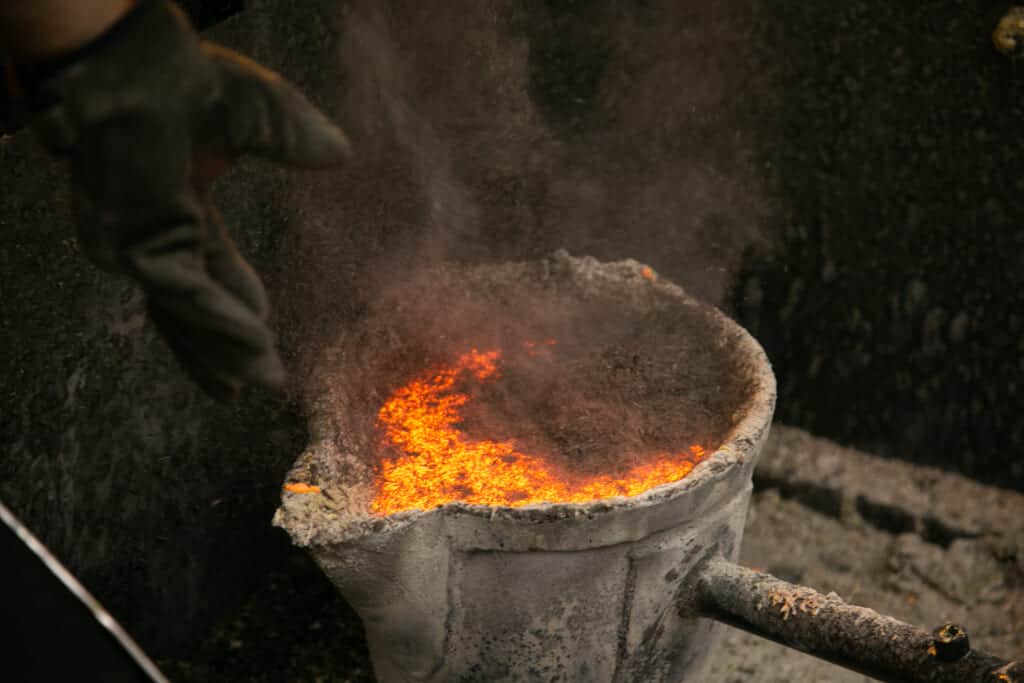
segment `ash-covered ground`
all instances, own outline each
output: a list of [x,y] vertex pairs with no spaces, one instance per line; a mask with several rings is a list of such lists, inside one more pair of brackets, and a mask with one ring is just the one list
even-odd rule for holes
[[[755,475],[757,482],[740,562],[786,579],[837,593],[847,600],[929,629],[951,620],[966,627],[974,646],[1009,659],[1024,655],[1024,495],[983,485],[933,469],[880,459],[777,424]],[[170,679],[184,683],[215,681],[226,683],[369,683],[374,681],[359,620],[314,564],[302,553],[294,550],[283,569],[272,574],[239,612],[215,628],[190,658],[161,663]],[[727,629],[710,667],[697,683],[860,683],[872,680],[734,629]]]

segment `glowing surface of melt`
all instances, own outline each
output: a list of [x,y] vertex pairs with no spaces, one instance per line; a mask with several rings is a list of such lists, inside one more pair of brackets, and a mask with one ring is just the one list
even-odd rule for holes
[[399,454],[382,459],[376,477],[376,495],[371,509],[376,513],[386,515],[405,510],[426,509],[454,501],[475,504],[518,507],[543,502],[579,503],[616,496],[634,496],[656,486],[682,479],[708,454],[696,444],[680,454],[656,453],[620,476],[606,475],[583,477],[565,475],[544,458],[518,451],[514,441],[475,440],[459,430],[462,408],[470,398],[457,390],[461,382],[497,380],[500,350],[481,352],[475,349],[459,357],[453,365],[431,371],[396,390],[377,414],[384,438]]

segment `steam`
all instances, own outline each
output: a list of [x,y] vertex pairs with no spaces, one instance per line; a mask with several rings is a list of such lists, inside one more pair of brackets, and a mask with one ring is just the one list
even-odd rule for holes
[[367,143],[361,152],[377,163],[399,160],[414,183],[419,232],[396,253],[384,255],[376,270],[389,273],[398,265],[395,261],[401,255],[407,267],[420,263],[434,263],[449,257],[456,244],[473,241],[479,214],[471,189],[461,182],[453,168],[452,152],[454,141],[443,137],[444,131],[437,126],[421,103],[424,98],[438,93],[423,92],[424,83],[414,64],[415,53],[407,52],[399,43],[392,26],[394,20],[383,3],[365,2],[356,5],[345,22],[340,58],[351,78],[346,95],[347,107],[358,137]]
[[[322,352],[354,325],[378,315],[402,297],[430,298],[430,272],[441,262],[481,263],[539,258],[561,248],[607,260],[638,258],[704,301],[720,305],[744,249],[766,238],[762,227],[775,209],[760,161],[752,151],[752,99],[764,96],[751,84],[763,67],[743,58],[748,9],[736,2],[688,3],[660,0],[642,3],[493,0],[441,3],[354,1],[339,14],[338,91],[330,93],[356,146],[356,159],[350,169],[294,187],[291,201],[303,227],[293,260],[303,264],[303,284],[286,286],[284,296],[302,299],[301,311],[283,325],[307,378],[314,374]],[[409,335],[457,336],[491,314],[445,303]],[[549,318],[558,312],[535,308],[523,315]]]

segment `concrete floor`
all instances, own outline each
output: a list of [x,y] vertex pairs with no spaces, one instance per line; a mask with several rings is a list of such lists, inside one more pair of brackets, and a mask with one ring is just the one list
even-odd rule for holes
[[[966,628],[975,647],[1011,659],[1024,654],[1024,495],[983,486],[939,471],[880,459],[777,425],[758,474],[766,486],[755,494],[741,557],[743,563],[826,592],[835,591],[846,600],[930,629],[952,620]],[[862,683],[871,679],[730,628],[705,680],[732,683],[755,681],[763,683]],[[964,524],[961,538],[937,537],[925,540],[937,524]],[[929,503],[919,495],[923,484],[937,493]],[[832,466],[834,476],[807,476]],[[876,513],[888,505],[888,516]],[[961,492],[953,500],[951,490]]]

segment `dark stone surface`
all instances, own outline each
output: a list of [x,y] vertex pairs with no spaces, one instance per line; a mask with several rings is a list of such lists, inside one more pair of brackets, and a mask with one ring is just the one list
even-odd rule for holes
[[[236,406],[216,406],[187,381],[165,347],[144,321],[142,298],[126,281],[102,275],[79,254],[68,217],[64,174],[23,135],[0,142],[0,227],[5,235],[0,276],[0,373],[2,377],[0,439],[6,448],[0,463],[0,497],[52,548],[141,640],[156,653],[172,648],[197,624],[216,615],[221,605],[247,593],[253,578],[245,568],[264,565],[285,540],[269,527],[281,480],[305,431],[296,409],[281,399],[253,394]],[[235,211],[270,229],[272,220],[255,221],[259,208],[241,203]],[[247,242],[259,241],[258,231]]]
[[779,419],[878,453],[946,467],[1005,487],[1024,488],[1024,259],[1024,212],[1024,153],[1020,144],[1024,99],[1024,71],[994,50],[989,36],[1006,4],[949,2],[893,3],[872,0],[835,7],[821,3],[782,3],[775,18],[786,34],[769,68],[779,74],[785,105],[774,134],[755,138],[779,185],[786,212],[775,247],[749,256],[732,298],[740,319],[765,346],[779,376]]
[[[100,273],[79,252],[71,220],[67,174],[24,133],[0,138],[0,228],[4,235],[0,273],[0,437],[5,449],[0,464],[0,498],[63,560],[153,654],[171,652],[252,589],[255,579],[278,560],[287,540],[269,526],[283,477],[305,435],[305,424],[291,400],[253,391],[235,406],[216,405],[190,384],[146,321],[141,295],[127,280]],[[283,220],[266,198],[273,174],[256,178],[240,169],[246,180],[229,179],[220,200],[229,223],[246,226],[240,243],[261,270],[274,274],[275,240]]]

